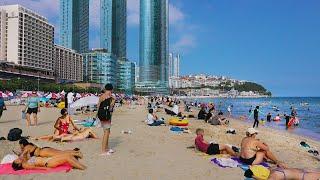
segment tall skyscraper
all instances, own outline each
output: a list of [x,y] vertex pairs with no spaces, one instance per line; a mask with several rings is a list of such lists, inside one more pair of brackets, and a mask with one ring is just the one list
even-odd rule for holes
[[89,48],[89,0],[60,0],[60,45],[68,48],[73,49],[80,53],[88,52]]
[[173,76],[173,53],[169,53],[169,57],[168,62],[169,63],[168,68],[168,76],[169,78]]
[[13,63],[16,65],[28,68],[30,73],[37,74],[38,77],[47,76],[53,80],[54,66],[53,58],[54,46],[54,26],[48,22],[48,20],[44,17],[31,10],[19,5],[9,5],[7,6],[0,6],[0,60],[2,60]]
[[173,63],[173,76],[175,77],[179,77],[180,75],[180,54],[176,54],[178,55],[175,57],[174,56]]
[[106,49],[114,55],[121,60],[126,60],[126,22],[127,16],[126,12],[127,6],[127,0],[101,0],[100,21],[100,47]]
[[168,93],[168,29],[168,0],[140,0],[140,65],[140,81],[138,86],[138,90],[143,92],[150,93]]

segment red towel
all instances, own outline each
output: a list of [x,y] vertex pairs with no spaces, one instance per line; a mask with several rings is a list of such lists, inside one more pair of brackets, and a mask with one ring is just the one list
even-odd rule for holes
[[25,170],[25,169],[17,171],[13,170],[12,165],[11,163],[7,164],[1,164],[0,167],[0,175],[19,175],[36,174],[44,174],[51,173],[64,172],[68,172],[73,168],[70,165],[66,164],[59,166],[55,168],[52,168],[48,170]]

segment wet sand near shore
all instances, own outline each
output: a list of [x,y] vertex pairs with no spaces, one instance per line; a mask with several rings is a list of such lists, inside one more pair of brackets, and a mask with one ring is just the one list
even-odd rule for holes
[[[193,149],[186,148],[194,144],[195,128],[205,128],[205,140],[212,141],[239,146],[242,138],[245,136],[245,130],[249,125],[240,121],[232,120],[230,127],[218,126],[212,126],[198,120],[191,120],[189,127],[192,133],[178,135],[170,132],[169,126],[153,127],[149,127],[143,122],[146,118],[147,111],[145,107],[139,106],[133,106],[129,108],[125,107],[117,108],[113,116],[110,143],[111,147],[117,152],[110,156],[100,156],[101,143],[101,139],[67,143],[59,143],[40,141],[31,141],[40,146],[48,146],[63,150],[72,149],[76,147],[80,148],[84,155],[83,163],[89,168],[85,171],[73,170],[68,173],[45,174],[45,175],[38,174],[23,176],[0,176],[0,179],[45,179],[91,179],[89,180],[101,179],[180,179],[244,179],[243,172],[240,168],[224,169],[218,167],[212,164],[206,159],[197,155]],[[275,154],[282,161],[286,162],[290,167],[305,168],[309,168],[313,169],[319,167],[320,162],[314,158],[304,149],[299,146],[300,141],[305,141],[313,147],[320,149],[320,143],[300,136],[263,127],[259,127],[259,133],[258,138],[267,143]],[[53,108],[41,108],[39,126],[27,128],[24,121],[21,120],[21,106],[8,106],[8,110],[4,112],[4,116],[0,119],[0,136],[7,136],[8,131],[12,128],[17,127],[23,129],[23,136],[39,136],[53,133],[53,126],[55,121],[59,115],[59,109]],[[17,142],[0,141],[0,159],[6,154],[10,153],[13,148],[18,149]],[[228,128],[236,129],[237,134],[233,135],[225,133]],[[102,137],[102,129],[97,128],[93,128],[100,138]],[[131,130],[133,134],[122,134],[121,130]],[[159,113],[159,117],[164,117],[167,121],[169,116]],[[85,115],[72,117],[75,119],[85,118]]]

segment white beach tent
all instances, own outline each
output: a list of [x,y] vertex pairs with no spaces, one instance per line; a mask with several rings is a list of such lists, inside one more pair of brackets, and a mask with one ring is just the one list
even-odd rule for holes
[[95,96],[87,96],[89,97],[85,97],[81,98],[70,105],[71,108],[74,109],[88,106],[97,105],[99,100],[99,97]]

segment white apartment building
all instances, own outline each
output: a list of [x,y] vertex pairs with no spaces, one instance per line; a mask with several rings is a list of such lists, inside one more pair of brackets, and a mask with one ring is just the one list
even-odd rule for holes
[[32,69],[47,75],[53,75],[54,67],[53,57],[54,45],[54,26],[48,23],[48,20],[44,17],[26,8],[19,5],[9,5],[5,6],[0,6],[0,39],[0,53],[1,51],[0,59],[13,63],[17,65]]
[[55,45],[54,52],[54,53],[55,74],[58,81],[76,82],[80,82],[83,81],[83,56],[75,51],[75,50],[64,47],[63,46]]
[[175,57],[174,56],[173,63],[173,76],[178,77],[180,76],[180,54],[176,54],[178,55]]

